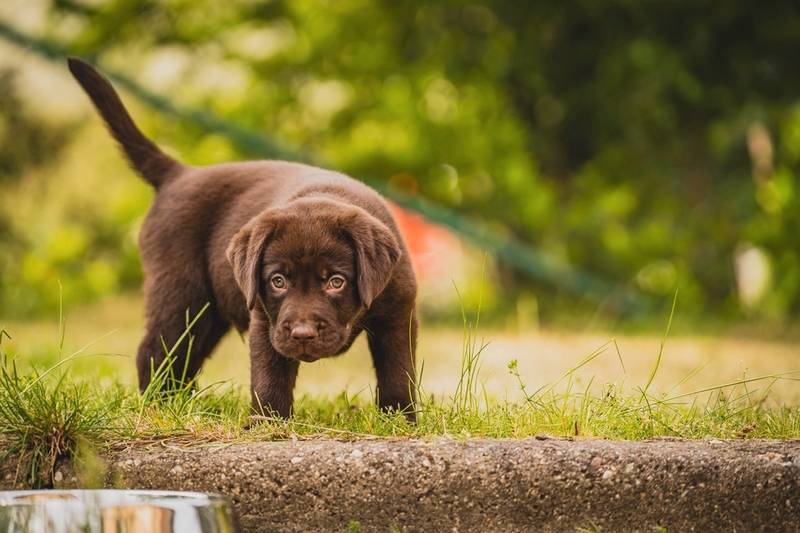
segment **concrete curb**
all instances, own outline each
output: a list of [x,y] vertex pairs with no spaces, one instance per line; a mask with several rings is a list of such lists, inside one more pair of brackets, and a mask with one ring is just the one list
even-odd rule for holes
[[[245,531],[346,531],[350,522],[358,522],[362,531],[447,531],[500,530],[573,531],[580,526],[615,531],[651,531],[659,526],[671,531],[800,531],[800,440],[781,441],[653,440],[641,442],[551,439],[457,441],[445,439],[421,441],[383,439],[351,442],[325,441],[272,442],[200,448],[129,451],[109,457],[109,478],[129,488],[210,491],[230,495]],[[77,484],[68,472],[61,475],[64,487]]]

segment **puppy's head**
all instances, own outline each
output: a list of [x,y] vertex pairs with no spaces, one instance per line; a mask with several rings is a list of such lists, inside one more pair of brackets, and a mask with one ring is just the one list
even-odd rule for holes
[[269,319],[269,334],[272,345],[283,356],[309,362],[338,353],[349,340],[354,326],[363,313],[387,285],[401,253],[397,239],[385,225],[363,209],[330,200],[314,199],[300,199],[281,207],[268,210],[255,217],[233,237],[226,253],[235,277],[250,310],[261,304]]

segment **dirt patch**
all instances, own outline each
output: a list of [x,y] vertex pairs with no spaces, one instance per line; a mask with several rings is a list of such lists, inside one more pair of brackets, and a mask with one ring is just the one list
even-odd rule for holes
[[[800,441],[687,441],[664,439],[636,442],[548,439],[454,441],[446,439],[419,441],[382,439],[352,442],[326,441],[276,442],[207,447],[172,448],[118,453],[106,458],[109,468],[106,482],[131,488],[208,491],[229,495],[246,531],[273,531],[344,530],[357,521],[362,531],[387,531],[393,527],[403,531],[486,530],[573,530],[581,526],[608,530],[653,530],[657,525],[671,531],[746,531],[767,530],[796,531],[800,522]],[[68,466],[57,472],[57,486],[72,487],[80,484]],[[3,475],[5,489],[10,483],[8,464]]]

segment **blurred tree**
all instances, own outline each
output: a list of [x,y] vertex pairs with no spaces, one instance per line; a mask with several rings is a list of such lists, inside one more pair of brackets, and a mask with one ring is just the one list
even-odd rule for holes
[[[52,0],[50,29],[83,56],[99,56],[183,103],[206,107],[234,122],[258,129],[322,156],[344,171],[368,180],[375,178],[489,221],[494,227],[619,283],[664,297],[680,284],[682,309],[699,314],[709,310],[734,316],[740,313],[733,263],[743,242],[763,249],[772,263],[774,284],[764,303],[765,314],[779,319],[800,311],[800,248],[795,230],[800,212],[794,190],[800,157],[800,114],[796,108],[800,73],[793,64],[800,44],[800,7],[793,3],[607,1],[541,2],[443,0],[435,3],[356,0],[310,0],[259,2],[248,0],[110,0],[102,4],[79,0]],[[191,161],[203,163],[253,155],[192,125],[161,121],[151,126]],[[759,172],[745,142],[754,124],[762,124],[771,147],[769,172]],[[502,269],[507,288],[529,285],[544,296],[542,310],[558,300],[559,288],[539,286],[509,269]]]
[[43,165],[57,159],[68,142],[68,134],[70,126],[59,126],[48,123],[28,112],[26,105],[17,92],[14,80],[16,74],[13,69],[0,70],[0,184],[19,177],[25,169]]
[[[56,125],[45,122],[28,110],[23,99],[18,93],[15,83],[16,72],[12,69],[5,69],[0,72],[0,187],[8,187],[26,171],[32,168],[41,168],[58,159],[68,143],[68,133],[72,129],[72,125]],[[13,231],[11,221],[12,212],[9,208],[4,209],[0,205],[0,274],[0,310],[6,301],[10,286],[19,282],[16,276],[11,276],[14,264],[18,263],[23,250],[23,239]]]

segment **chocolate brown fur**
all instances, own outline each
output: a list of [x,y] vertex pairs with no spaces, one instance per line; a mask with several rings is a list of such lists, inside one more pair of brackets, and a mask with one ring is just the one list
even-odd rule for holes
[[366,331],[378,382],[378,402],[382,408],[403,409],[413,420],[416,282],[405,244],[383,199],[369,187],[342,174],[302,164],[279,161],[258,161],[223,164],[200,168],[184,165],[166,155],[137,129],[111,85],[87,63],[70,58],[69,68],[92,100],[134,168],[156,188],[156,195],[140,234],[146,304],[147,328],[136,355],[140,389],[144,390],[151,382],[151,369],[160,365],[165,357],[163,346],[173,347],[185,330],[187,313],[194,317],[206,304],[210,304],[191,331],[194,336],[187,362],[188,341],[178,347],[174,368],[188,370],[182,379],[192,380],[216,345],[231,326],[249,333],[253,411],[290,416],[299,362],[342,354],[362,331]]

